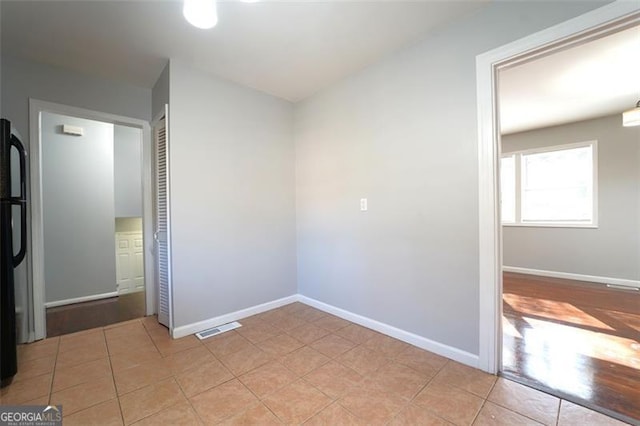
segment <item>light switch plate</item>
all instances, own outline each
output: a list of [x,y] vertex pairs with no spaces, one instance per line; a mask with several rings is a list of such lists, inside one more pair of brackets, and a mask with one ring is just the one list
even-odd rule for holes
[[367,199],[365,198],[361,198],[360,201],[360,210],[362,211],[366,211],[368,210],[368,206]]
[[75,126],[69,125],[62,125],[62,133],[69,135],[76,136],[82,136],[84,135],[84,131],[82,127]]

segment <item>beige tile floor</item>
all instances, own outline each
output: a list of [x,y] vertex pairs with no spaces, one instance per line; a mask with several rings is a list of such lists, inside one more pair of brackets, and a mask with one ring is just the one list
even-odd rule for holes
[[568,402],[509,381],[503,380],[325,313],[300,303],[295,303],[242,320],[243,327],[200,342],[194,335],[172,341],[165,329],[151,317],[50,339],[19,347],[20,371],[11,385],[1,391],[0,404],[63,404],[64,425],[108,425],[247,424],[374,425],[379,424],[402,425],[613,425],[622,423]]

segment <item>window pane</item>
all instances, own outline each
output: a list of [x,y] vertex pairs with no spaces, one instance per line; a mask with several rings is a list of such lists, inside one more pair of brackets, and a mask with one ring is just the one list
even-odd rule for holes
[[573,221],[588,222],[592,221],[593,175],[592,146],[541,153],[522,155],[522,221]]
[[515,182],[515,156],[512,156],[501,158],[500,174],[501,184],[501,215],[503,223],[511,223],[515,222],[515,213],[516,209],[515,200],[516,191]]

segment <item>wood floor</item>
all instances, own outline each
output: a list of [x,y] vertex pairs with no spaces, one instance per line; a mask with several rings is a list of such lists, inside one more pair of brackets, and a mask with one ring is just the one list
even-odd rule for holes
[[46,309],[47,338],[108,325],[145,316],[145,292],[137,292],[106,299],[51,308]]
[[575,400],[608,413],[612,412],[622,414],[621,419],[640,423],[640,292],[629,290],[613,290],[600,284],[504,272],[503,300],[504,304],[503,331],[503,372],[508,376],[521,378],[525,382],[535,386]]

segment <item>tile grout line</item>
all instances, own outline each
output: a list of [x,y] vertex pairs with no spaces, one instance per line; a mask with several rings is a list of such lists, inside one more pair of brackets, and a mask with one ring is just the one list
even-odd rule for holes
[[[192,406],[183,391],[173,372],[171,372],[171,375],[142,387],[132,390],[121,395],[119,395],[116,386],[116,396],[120,408],[123,425],[126,425],[120,399],[121,397],[132,393],[139,390],[156,384],[169,378],[173,379],[175,381],[184,397],[192,408],[198,419],[201,420],[196,410]],[[161,357],[161,359],[166,359],[166,358],[159,349],[149,331],[142,321],[139,321],[142,327]],[[137,423],[162,411],[167,408],[174,407],[180,403],[175,404],[170,406],[136,420],[133,424]],[[114,388],[115,386],[115,376],[112,365],[112,376],[114,380]],[[111,366],[111,357],[109,354],[110,364]],[[190,347],[184,350],[192,349]],[[134,366],[129,368],[135,368]]]
[[[231,378],[199,392],[189,397],[186,394],[180,383],[175,376],[174,378],[176,382],[187,402],[195,414],[197,418],[202,424],[206,424],[206,423],[198,411],[193,405],[191,399],[208,391],[224,384],[228,383],[233,380],[237,380],[241,384],[246,387],[239,379],[233,371],[225,364],[224,364],[222,360],[214,354],[209,346],[201,341],[201,344],[213,358],[217,361],[231,374]],[[256,394],[256,398],[261,402],[261,401]],[[251,388],[247,390],[251,392]],[[227,417],[230,418],[234,415]]]
[[[254,396],[258,402],[254,406],[261,405],[263,406],[273,414],[276,419],[281,420],[263,401],[259,396],[240,379],[240,376],[260,368],[268,363],[263,364],[251,370],[244,372],[237,376],[220,358],[216,356],[206,344],[203,344],[215,359],[226,369],[232,374],[232,378],[192,396],[194,397],[230,381],[235,380]],[[228,420],[237,415],[242,414],[253,408],[253,406],[252,407],[240,412],[234,413],[221,420]],[[261,350],[258,346],[238,333],[242,337],[248,341],[254,347]],[[230,355],[240,351],[236,351],[226,355]],[[197,412],[194,408],[198,417],[202,420]],[[269,362],[276,360],[272,359]],[[188,399],[190,404],[192,402]]]
[[[115,382],[114,384],[114,390],[116,391],[116,395],[114,398],[110,398],[93,404],[91,404],[69,415],[70,416],[77,414],[94,407],[117,398],[117,391],[115,388]],[[66,388],[59,391],[57,392],[62,392],[75,387],[84,385],[85,384],[90,382],[85,382],[83,383],[77,384]],[[92,362],[97,361],[95,360],[91,360],[93,361],[88,361],[81,364],[79,365],[83,365]],[[108,352],[108,346],[107,348],[107,358],[111,359],[110,358]],[[99,332],[94,332],[96,333],[92,333],[92,334],[96,334]],[[105,341],[105,345],[106,347],[106,343]],[[112,374],[112,378],[113,380],[113,376]]]
[[[119,394],[117,386],[115,382],[115,372],[111,360],[111,354],[108,343],[106,340],[106,329],[105,332],[105,342],[107,346],[107,349],[112,378],[113,378],[114,386],[116,394],[116,397],[120,411],[122,421],[124,426],[126,424],[122,408],[121,401],[120,397],[128,394],[138,389],[125,393],[121,395]],[[142,321],[137,321],[142,327],[145,331],[153,343],[153,339],[152,339]],[[119,327],[112,327],[108,329],[114,329]],[[156,349],[160,353],[158,349]]]
[[[385,422],[385,425],[389,425],[404,411],[410,406],[413,400],[421,391],[427,384],[421,386],[415,394],[409,398],[407,398],[404,405],[394,414],[393,414],[389,420]],[[388,357],[381,353],[376,351],[375,348],[370,348],[364,344],[370,341],[376,337],[372,337],[363,343],[361,345],[378,353],[385,357],[390,361],[388,363],[373,372],[373,373],[377,373],[380,369],[395,362],[400,365],[403,365],[399,363],[394,359],[401,353],[404,349],[399,352],[399,353],[392,357]],[[416,370],[411,369],[415,372]],[[348,409],[347,411],[351,412]],[[356,415],[353,412],[352,414]]]
[[[330,402],[326,405],[322,405],[317,411],[307,418],[303,420],[300,424],[302,425],[304,423],[308,421],[325,410],[327,408],[336,402],[338,401],[331,398],[329,398]],[[318,391],[325,395],[327,395],[323,393],[318,388]],[[306,380],[305,383],[307,383]]]
[[[113,372],[113,367],[111,364],[111,353],[110,353],[108,345],[105,346],[107,346],[107,354],[109,358],[110,365],[111,367],[112,379],[114,382],[114,389],[115,387],[115,378]],[[338,400],[332,398],[327,395],[328,396],[330,400],[330,401],[327,405],[322,407],[318,412],[318,413],[323,410],[328,406],[332,404]],[[182,388],[178,383],[183,394],[189,403],[192,408],[194,407],[192,406],[190,401],[189,398],[186,398],[186,394],[184,394],[184,390]],[[151,337],[148,329],[142,324],[141,324],[145,330],[145,331],[149,337]],[[103,339],[107,340],[106,339],[106,334],[104,328],[102,328],[101,331],[103,334]],[[238,380],[242,383],[242,382],[239,378],[239,376],[235,375],[236,374],[232,372],[233,377]],[[309,383],[302,377],[298,377],[298,381],[304,381],[305,383]],[[263,403],[263,400],[256,395],[254,394],[256,396],[257,400]],[[211,353],[212,356],[216,359],[221,362],[221,360],[216,357],[215,354]],[[250,342],[253,347],[259,349],[259,347],[255,344]],[[116,392],[116,398],[118,399],[118,403],[120,402],[118,394]],[[155,345],[155,341],[151,338],[152,341],[158,350],[157,345]],[[256,369],[252,369],[252,370],[242,373],[245,374],[251,371],[252,371]],[[122,410],[121,411],[121,417],[124,421]],[[305,346],[309,346],[307,344],[303,344],[303,345],[300,349]],[[276,362],[279,360],[275,359],[272,359],[272,361]],[[318,389],[318,391],[322,393],[324,395],[326,395],[326,394]],[[176,375],[172,375],[173,378],[176,379]],[[194,410],[198,416],[199,417],[200,417],[197,413],[197,412],[194,408]],[[317,367],[318,368],[322,367],[323,364]],[[360,346],[356,344],[356,346],[354,347]],[[208,353],[212,351],[208,350]],[[293,372],[295,373],[297,377],[297,373]],[[311,384],[311,386],[316,387]],[[224,366],[224,363],[221,364]],[[246,388],[246,385],[243,384]],[[248,390],[252,392],[253,393],[250,389]],[[329,360],[331,361],[330,357]],[[290,371],[292,370],[287,369]],[[314,415],[317,414],[316,412]],[[145,418],[148,417],[147,415]],[[280,417],[275,416],[278,418]],[[59,351],[59,346],[58,349]],[[209,349],[208,347],[206,348]],[[255,367],[258,368],[260,367]],[[106,344],[106,340],[105,343]]]
[[[202,424],[207,424],[201,417],[199,413],[193,405],[189,397],[187,397],[186,393],[173,373],[172,372],[172,376],[171,376],[176,383],[187,403],[194,413],[196,417]],[[169,408],[174,407],[180,404],[179,402],[177,403],[150,415],[145,417],[146,418],[159,413]],[[207,389],[208,390],[214,387]],[[141,421],[142,419],[138,420]]]
[[346,407],[341,404],[340,404],[339,400],[349,392],[345,392],[343,396],[342,394],[341,397],[336,400],[336,404],[337,404],[346,411],[352,415],[360,420],[362,420],[360,416],[350,410]]
[[272,409],[268,405],[261,401],[260,402],[263,406],[265,408],[276,418],[276,420],[280,421],[282,424],[282,422],[276,413],[274,413]]
[[[330,404],[326,407],[324,407],[321,411],[325,409],[331,405],[336,404],[349,413],[360,420],[364,420],[360,416],[350,410],[339,402],[340,400],[352,391],[359,387],[360,382],[356,384],[353,384],[334,400],[332,404]],[[333,334],[355,344],[355,346],[346,351],[342,354],[337,356],[342,355],[361,346],[367,349],[372,349],[365,346],[366,341],[359,344],[339,335],[332,333]],[[330,362],[336,362],[341,366],[348,369],[353,371],[359,375],[365,380],[366,380],[365,376],[361,374],[349,366],[345,365],[334,358],[330,358]],[[387,357],[383,354],[379,354],[385,357],[389,362],[368,374],[372,375],[374,374],[379,370],[392,362],[394,362],[394,358]],[[392,417],[386,424],[393,420],[402,410],[402,408],[399,412],[392,416]],[[406,401],[407,406],[410,403],[411,399]],[[368,341],[372,339],[366,340]],[[314,369],[312,372],[316,370]],[[319,414],[319,412],[315,414]],[[310,374],[311,372],[307,373]]]
[[107,355],[109,360],[109,364],[111,376],[114,388],[115,393],[115,397],[117,402],[121,420],[123,425],[126,425],[119,395],[117,386],[115,382],[115,374],[112,363],[111,354],[112,356],[106,337],[106,333],[104,333],[104,327],[103,332],[105,341],[105,345],[107,350]]
[[[175,375],[169,376],[174,379],[180,388],[184,395],[187,400],[191,403],[190,399],[198,396],[214,388],[230,382],[237,378],[234,375],[231,379],[225,380],[215,385],[198,392],[194,394],[190,397],[187,396]],[[168,378],[168,377],[164,379],[161,380],[164,380]],[[232,371],[230,373],[233,375]],[[190,370],[185,370],[188,371]]]
[[[489,395],[487,397],[487,401],[504,409],[511,412],[531,420],[535,422],[540,424],[544,424],[543,422],[521,412],[515,410],[502,404],[502,403],[488,399]],[[494,386],[495,388],[495,383]]]
[[[269,397],[293,383],[302,382],[310,386],[328,398],[329,402],[308,418],[307,418],[302,422],[307,421],[338,401],[339,398],[334,398],[328,395],[311,383],[304,379],[305,376],[328,363],[333,361],[333,359],[329,357],[327,363],[324,363],[311,371],[300,376],[281,362],[281,359],[292,353],[293,353],[306,347],[312,349],[309,344],[299,341],[303,346],[284,354],[277,354],[271,357],[270,362],[277,363],[293,374],[297,378],[292,382],[284,385],[278,388],[273,390],[263,397],[258,396],[254,391],[243,382],[240,376],[245,375],[262,367],[268,363],[263,364],[255,368],[238,375],[232,372],[234,378],[256,397],[258,404],[260,404],[267,408],[274,416],[278,420],[283,422],[286,420],[279,417],[265,402]],[[289,335],[286,331],[279,329],[282,333],[274,337],[282,335],[286,335],[296,340],[295,337]],[[261,348],[257,344],[261,342],[254,343],[249,341],[254,347],[261,350]],[[229,418],[242,413],[235,413],[235,414],[228,417]],[[274,328],[279,328],[270,323]],[[221,359],[218,360],[225,366]],[[307,322],[303,326],[311,323]],[[216,359],[219,358],[213,354]]]
[[[330,400],[328,404],[323,406],[316,412],[309,417],[303,420],[300,424],[302,424],[315,416],[338,401],[338,398],[334,398],[324,392],[313,384],[305,380],[305,376],[325,365],[333,360],[330,359],[327,363],[324,363],[312,370],[300,376],[278,360],[273,360],[277,362],[293,374],[298,377],[293,381],[282,386],[266,395],[265,398],[258,398],[267,409],[279,420],[284,424],[286,424],[286,420],[281,418],[263,401],[267,398],[288,386],[298,382],[303,382],[319,392]],[[302,349],[309,345],[305,344],[302,347],[281,356],[284,357],[298,350]]]
[[[446,361],[433,375],[420,389],[414,396],[410,399],[409,404],[413,403],[419,394],[423,392],[433,381],[438,374],[443,370],[450,361],[447,359]],[[419,404],[416,405],[424,408],[431,414],[435,415],[439,418],[441,418],[449,423],[449,420],[445,419],[437,413],[436,413],[428,407],[423,406]],[[417,371],[409,366],[406,367],[413,369],[411,370]]]
[[53,392],[53,388],[58,361],[58,357],[60,349],[61,338],[57,336],[57,342],[55,358],[54,365],[53,374],[52,372],[51,380],[48,397],[48,402],[47,406],[51,404],[51,399]]
[[487,399],[483,399],[480,407],[474,416],[470,424],[473,425],[477,420],[480,413],[484,407],[487,402]]
[[504,409],[511,412],[540,424],[544,424],[542,421],[535,419],[528,415],[520,412],[501,404],[501,403],[487,399],[487,401]]
[[[343,339],[355,345],[346,351],[334,357],[328,357],[329,359],[328,363],[335,362],[341,366],[355,372],[366,380],[365,376],[359,373],[348,366],[337,360],[337,358],[351,351],[360,347],[370,350],[383,357],[388,361],[385,365],[371,372],[370,374],[374,374],[382,368],[394,362],[398,362],[394,359],[404,350],[402,350],[395,356],[390,357],[385,354],[367,346],[365,344],[375,338],[375,336],[361,343],[356,342],[338,334],[335,333],[349,326],[349,325],[329,332],[329,335],[333,335]],[[346,395],[358,387],[358,383],[351,386],[335,399],[327,395],[333,402],[324,407],[317,413],[314,416],[318,414],[329,406],[336,404],[355,417],[362,420],[358,415],[342,405],[339,401]],[[396,417],[407,407],[411,404],[411,402],[415,397],[426,385],[426,383],[412,398],[408,398],[405,402],[405,405],[396,413],[395,413],[387,423],[391,422]],[[322,390],[318,388],[312,383],[305,380],[305,382],[311,385],[322,393],[326,395]],[[307,373],[307,375],[327,364],[326,363]],[[326,337],[326,335],[316,340],[316,341]],[[411,368],[412,371],[418,371]],[[311,348],[310,344],[306,345]]]
[[492,403],[488,398],[495,387],[498,380],[497,381],[497,376],[495,376],[496,378],[490,388],[486,395],[487,396],[483,398],[483,401],[478,411],[475,415],[471,423],[472,426],[477,420],[480,414],[487,403],[488,402]]
[[156,349],[160,355],[163,360],[165,357],[160,350],[155,341],[151,335],[146,325],[142,322],[143,329],[144,329],[147,335]]

